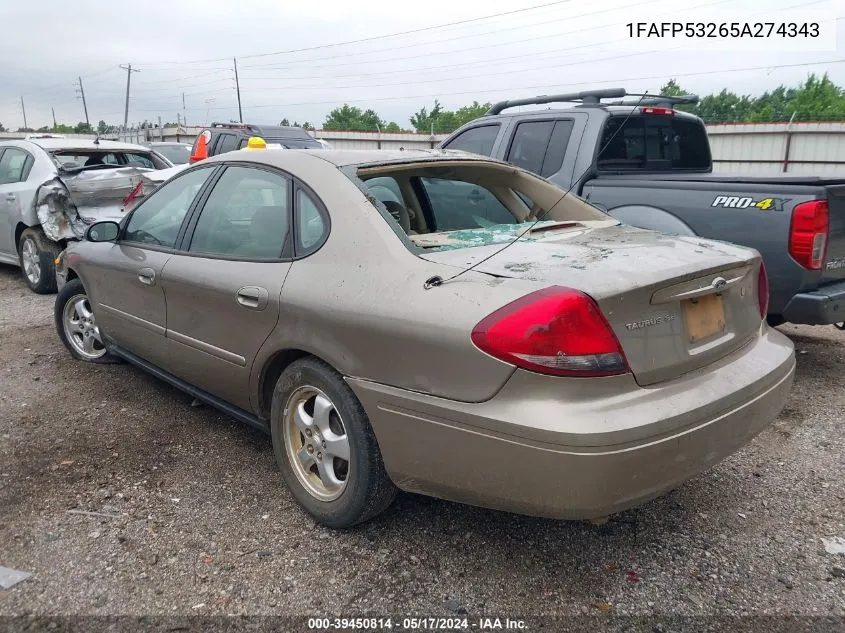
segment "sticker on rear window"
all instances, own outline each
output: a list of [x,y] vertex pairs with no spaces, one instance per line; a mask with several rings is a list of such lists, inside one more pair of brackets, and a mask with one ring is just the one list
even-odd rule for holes
[[711,207],[734,208],[739,208],[741,209],[754,207],[760,210],[782,212],[786,204],[791,199],[786,199],[769,197],[757,200],[752,197],[747,197],[719,195],[711,202]]

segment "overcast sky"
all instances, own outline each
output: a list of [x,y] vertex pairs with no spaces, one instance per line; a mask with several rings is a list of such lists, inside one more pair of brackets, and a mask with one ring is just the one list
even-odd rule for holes
[[[129,63],[140,71],[132,75],[129,122],[175,120],[178,112],[191,124],[238,118],[231,57],[238,56],[244,121],[276,124],[283,118],[320,125],[333,107],[343,103],[375,109],[384,119],[409,128],[409,115],[438,98],[449,109],[469,103],[601,87],[623,86],[630,92],[653,91],[672,76],[687,90],[701,95],[724,89],[755,95],[780,84],[797,85],[811,72],[826,73],[840,86],[845,86],[845,20],[829,21],[845,15],[845,2],[830,0],[568,0],[430,0],[411,2],[379,0],[155,0],[107,2],[100,0],[3,0],[0,7],[0,60],[0,122],[12,130],[24,124],[19,99],[23,94],[29,127],[52,124],[51,107],[60,123],[75,123],[85,118],[74,84],[81,75],[91,122],[123,123],[126,72],[118,66]],[[798,50],[774,50],[769,42],[756,43],[769,49],[755,51],[732,42],[715,52],[666,40],[630,41],[625,24],[642,21],[752,20],[774,22],[798,15],[805,19],[829,18],[820,26],[828,36]],[[388,37],[380,36],[462,21],[475,21]],[[476,18],[522,9],[526,10],[487,19]]]

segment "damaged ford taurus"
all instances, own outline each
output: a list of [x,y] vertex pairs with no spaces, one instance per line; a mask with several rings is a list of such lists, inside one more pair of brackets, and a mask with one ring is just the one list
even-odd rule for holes
[[0,142],[0,262],[20,265],[29,288],[37,293],[48,294],[56,291],[54,260],[69,241],[81,239],[87,226],[100,219],[121,217],[123,201],[138,185],[143,173],[174,167],[166,158],[142,146],[103,140],[86,140],[50,135],[30,135],[25,139]]
[[282,476],[296,501],[319,523],[346,528],[386,510],[398,489],[511,512],[567,519],[595,519],[635,506],[675,487],[739,449],[773,421],[785,403],[795,370],[791,341],[766,325],[767,278],[758,252],[729,244],[629,227],[528,171],[487,158],[453,151],[235,151],[195,164],[161,185],[118,223],[104,221],[88,227],[88,240],[70,245],[59,264],[62,284],[54,309],[58,335],[75,358],[92,362],[126,360],[269,435]]

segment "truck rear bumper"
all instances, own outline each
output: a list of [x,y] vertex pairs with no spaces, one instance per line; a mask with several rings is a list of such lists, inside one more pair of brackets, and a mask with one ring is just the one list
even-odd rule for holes
[[814,292],[796,294],[787,304],[782,315],[786,321],[798,324],[821,325],[827,325],[845,321],[845,281],[825,286]]

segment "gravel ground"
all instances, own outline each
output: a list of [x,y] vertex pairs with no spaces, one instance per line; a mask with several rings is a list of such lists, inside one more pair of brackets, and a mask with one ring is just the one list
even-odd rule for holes
[[521,616],[530,623],[542,614],[589,615],[594,622],[615,615],[807,615],[845,616],[845,557],[826,553],[822,538],[845,537],[845,451],[843,444],[845,333],[831,328],[783,326],[799,351],[796,383],[786,408],[774,425],[741,452],[668,495],[599,526],[522,517],[403,494],[383,516],[353,531],[335,532],[315,525],[299,510],[281,482],[268,439],[207,407],[191,407],[191,398],[128,365],[96,366],[72,361],[55,335],[52,316],[53,297],[30,294],[15,268],[0,266],[0,565],[33,573],[30,578],[0,593],[0,613],[24,615],[314,614],[345,616],[366,613]]

